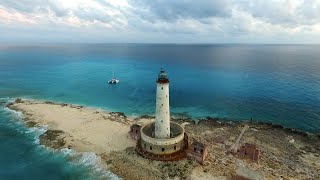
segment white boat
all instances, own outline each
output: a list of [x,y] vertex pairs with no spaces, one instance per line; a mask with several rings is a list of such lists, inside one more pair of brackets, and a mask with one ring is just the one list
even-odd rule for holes
[[119,80],[115,78],[113,78],[107,82],[110,84],[115,84],[119,83]]
[[115,84],[119,83],[119,80],[114,77],[114,72],[113,74],[113,78],[107,82],[109,83],[107,84]]

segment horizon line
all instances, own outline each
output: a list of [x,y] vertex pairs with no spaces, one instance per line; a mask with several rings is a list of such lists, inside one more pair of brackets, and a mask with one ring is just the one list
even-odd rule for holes
[[62,44],[69,45],[67,44],[74,45],[78,44],[81,45],[97,45],[102,44],[120,44],[118,45],[125,44],[132,44],[132,45],[136,44],[155,45],[320,45],[320,43],[169,43],[171,42],[166,43],[156,42],[152,43],[146,42],[29,42],[31,43],[23,42],[9,42],[4,43],[0,42],[0,45],[53,45]]

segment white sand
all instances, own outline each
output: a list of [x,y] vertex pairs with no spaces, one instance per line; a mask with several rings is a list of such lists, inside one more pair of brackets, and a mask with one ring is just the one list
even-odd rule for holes
[[48,125],[48,129],[63,130],[66,134],[66,147],[71,147],[76,150],[82,152],[94,152],[98,154],[104,153],[108,153],[112,151],[117,151],[127,149],[125,148],[135,146],[135,141],[128,137],[128,133],[132,119],[119,118],[119,116],[111,116],[108,112],[101,110],[90,108],[84,108],[76,107],[71,105],[63,106],[59,104],[48,104],[41,102],[30,100],[24,100],[23,103],[16,103],[11,107],[23,111],[27,118],[42,125]]
[[225,176],[215,176],[209,173],[204,172],[203,169],[204,171],[203,167],[199,166],[199,167],[194,168],[191,174],[190,179],[193,180],[226,180],[229,178]]

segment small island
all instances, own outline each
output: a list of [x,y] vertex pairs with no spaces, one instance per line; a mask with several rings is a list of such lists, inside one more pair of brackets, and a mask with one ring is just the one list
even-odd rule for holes
[[[236,175],[249,173],[251,175],[262,176],[266,179],[320,179],[320,136],[300,132],[267,123],[233,122],[220,122],[219,119],[208,118],[195,121],[189,117],[171,118],[172,122],[181,124],[185,122],[190,123],[184,127],[190,139],[206,144],[208,151],[208,155],[202,165],[191,158],[187,158],[177,161],[160,161],[150,160],[142,157],[135,151],[136,141],[128,134],[131,125],[148,123],[153,121],[154,117],[146,115],[136,118],[128,117],[122,112],[110,112],[103,110],[76,105],[26,99],[18,99],[14,102],[7,105],[10,109],[22,112],[27,126],[31,127],[48,125],[48,129],[40,138],[41,144],[55,149],[70,148],[78,152],[94,152],[102,158],[106,168],[124,179],[161,179],[165,178],[174,179],[230,179]],[[243,135],[241,142],[255,144],[260,151],[260,156],[257,162],[249,158],[244,158],[227,152],[230,146],[232,146],[245,125],[250,127]]]
[[251,121],[245,122],[235,122],[208,117],[203,119],[193,119],[187,116],[170,117],[169,100],[169,79],[162,69],[157,80],[156,116],[145,115],[140,117],[129,117],[121,112],[109,112],[105,110],[69,104],[18,98],[12,103],[5,105],[11,109],[23,113],[26,125],[30,127],[39,126],[47,126],[47,131],[40,136],[40,143],[50,148],[59,149],[67,148],[80,152],[92,152],[101,157],[103,165],[121,178],[138,180],[143,179],[151,180],[156,179],[220,179],[245,179],[257,180],[264,179],[320,179],[320,135],[301,132],[268,123],[255,122]]

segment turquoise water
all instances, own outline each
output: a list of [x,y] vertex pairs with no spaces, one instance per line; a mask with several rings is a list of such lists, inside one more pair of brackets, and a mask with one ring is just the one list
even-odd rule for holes
[[[67,149],[60,151],[52,150],[40,145],[38,140],[39,135],[45,132],[45,127],[41,128],[27,128],[21,118],[21,114],[18,114],[3,107],[0,111],[0,142],[1,140],[0,149],[0,179],[48,179],[52,180],[61,179],[81,179],[85,180],[90,179],[117,179],[117,177],[110,172],[102,169],[102,167],[99,163],[99,158],[92,153],[84,153],[80,154]],[[5,98],[0,101],[9,101]]]
[[[310,132],[320,132],[320,46],[316,45],[157,45],[135,44],[102,44],[80,45],[76,44],[54,45],[44,45],[8,46],[0,45],[0,98],[13,98],[18,97],[48,100],[86,105],[116,111],[121,111],[131,115],[153,114],[155,109],[155,81],[160,68],[165,68],[170,78],[170,102],[172,114],[183,113],[196,118],[209,116],[225,118],[235,120],[248,120],[252,117],[256,121],[270,122],[288,127]],[[52,163],[56,163],[57,168],[52,177],[65,175],[66,179],[72,179],[72,175],[79,174],[79,177],[92,176],[84,171],[76,171],[81,165],[69,166],[67,171],[68,158],[44,151],[43,157],[49,157],[48,162],[37,166],[25,165],[25,169],[34,168],[41,171]],[[24,146],[32,148],[38,148],[33,143],[33,135],[23,133],[22,135],[1,135],[0,154],[0,158],[9,157],[4,147]],[[0,115],[1,133],[6,132],[19,133],[24,126],[11,126],[12,118],[6,111],[0,109]],[[4,166],[7,174],[0,173],[1,175],[24,174],[15,170],[15,166],[19,167],[20,162],[16,162],[14,158],[20,158],[27,163],[31,160],[27,157],[21,156],[12,158],[12,166]],[[113,71],[120,80],[118,85],[109,85],[105,82],[111,78]],[[13,138],[22,138],[18,143]],[[19,152],[11,152],[18,156]]]

